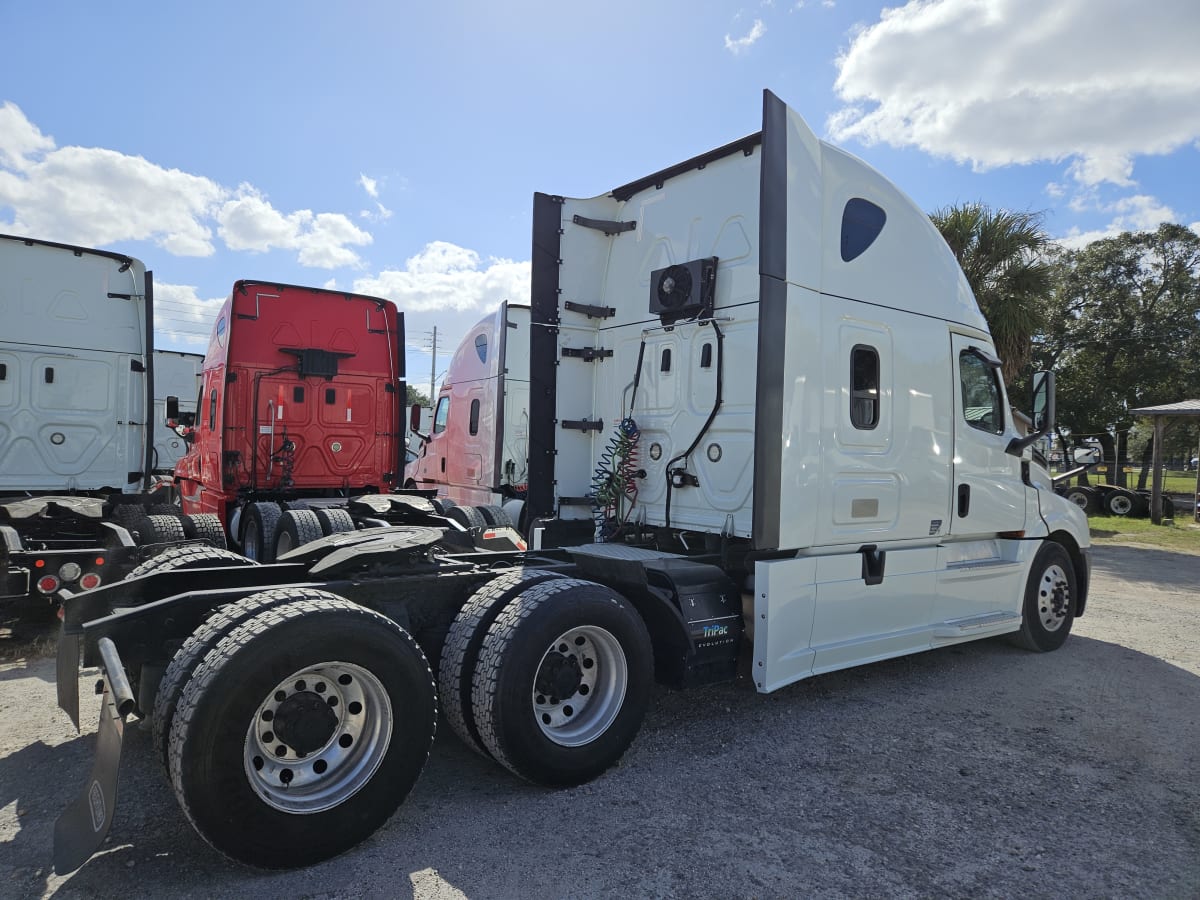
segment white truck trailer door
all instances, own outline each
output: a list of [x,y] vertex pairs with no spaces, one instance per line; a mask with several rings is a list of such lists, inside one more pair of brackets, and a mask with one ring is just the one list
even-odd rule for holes
[[962,334],[951,334],[954,410],[953,491],[950,532],[956,535],[987,535],[1024,529],[1026,509],[1025,487],[1021,479],[1020,460],[1005,451],[1015,433],[994,352],[988,343]]

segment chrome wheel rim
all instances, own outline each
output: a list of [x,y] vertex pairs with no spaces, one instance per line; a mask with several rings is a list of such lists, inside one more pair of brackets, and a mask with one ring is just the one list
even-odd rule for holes
[[290,814],[312,814],[335,807],[350,798],[368,783],[386,755],[393,729],[393,714],[389,697],[380,680],[361,666],[344,662],[323,662],[301,669],[279,683],[258,707],[248,728],[244,746],[244,770],[253,789],[271,807]]
[[1043,573],[1038,588],[1038,598],[1039,620],[1046,631],[1051,632],[1057,631],[1067,619],[1070,609],[1070,585],[1064,570],[1057,564],[1048,567]]
[[536,672],[531,696],[534,718],[542,732],[553,743],[566,747],[583,746],[595,740],[609,728],[621,710],[628,685],[628,664],[620,642],[608,631],[597,626],[579,626],[563,633],[551,643],[543,655]]
[[1081,508],[1087,509],[1088,501],[1088,496],[1080,492],[1070,492],[1067,496],[1070,501]]
[[1111,498],[1109,507],[1112,512],[1117,515],[1127,515],[1131,512],[1133,505],[1129,497],[1118,495]]

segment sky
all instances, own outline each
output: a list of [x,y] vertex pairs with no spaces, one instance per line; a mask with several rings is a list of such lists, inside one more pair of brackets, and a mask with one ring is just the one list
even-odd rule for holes
[[[393,299],[406,314],[408,381],[427,392],[466,330],[504,299],[528,303],[533,192],[590,197],[761,129],[761,90],[770,89],[806,119],[817,134],[877,167],[928,212],[964,201],[1044,214],[1046,231],[1069,246],[1170,221],[1200,228],[1200,2],[1185,0],[925,0],[887,6],[868,0],[611,0],[592,4],[514,0],[502,4],[208,0],[203,4],[62,2],[0,4],[0,232],[133,254],[154,271],[158,347],[203,353],[214,314],[236,280],[246,278],[349,290]],[[438,356],[429,353],[429,334],[437,327]]]

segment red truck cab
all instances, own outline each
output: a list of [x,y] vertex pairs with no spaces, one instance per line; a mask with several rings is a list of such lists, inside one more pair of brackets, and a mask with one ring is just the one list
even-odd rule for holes
[[339,291],[250,280],[237,281],[215,321],[204,363],[202,381],[188,453],[176,464],[175,477],[184,513],[210,512],[219,515],[233,543],[242,544],[248,519],[265,517],[253,508],[305,498],[344,498],[353,494],[387,492],[400,483],[404,460],[403,429],[404,402],[403,317],[391,301]]

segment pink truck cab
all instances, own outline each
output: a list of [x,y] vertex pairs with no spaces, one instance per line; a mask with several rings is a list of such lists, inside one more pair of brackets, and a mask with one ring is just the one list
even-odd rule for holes
[[[407,465],[404,485],[410,488],[435,488],[439,495],[459,505],[486,508],[502,507],[514,524],[519,523],[527,487],[530,307],[503,302],[496,312],[485,317],[470,330],[456,350],[436,401],[430,430],[422,435],[416,460]],[[414,409],[413,431],[420,431],[419,407]]]

